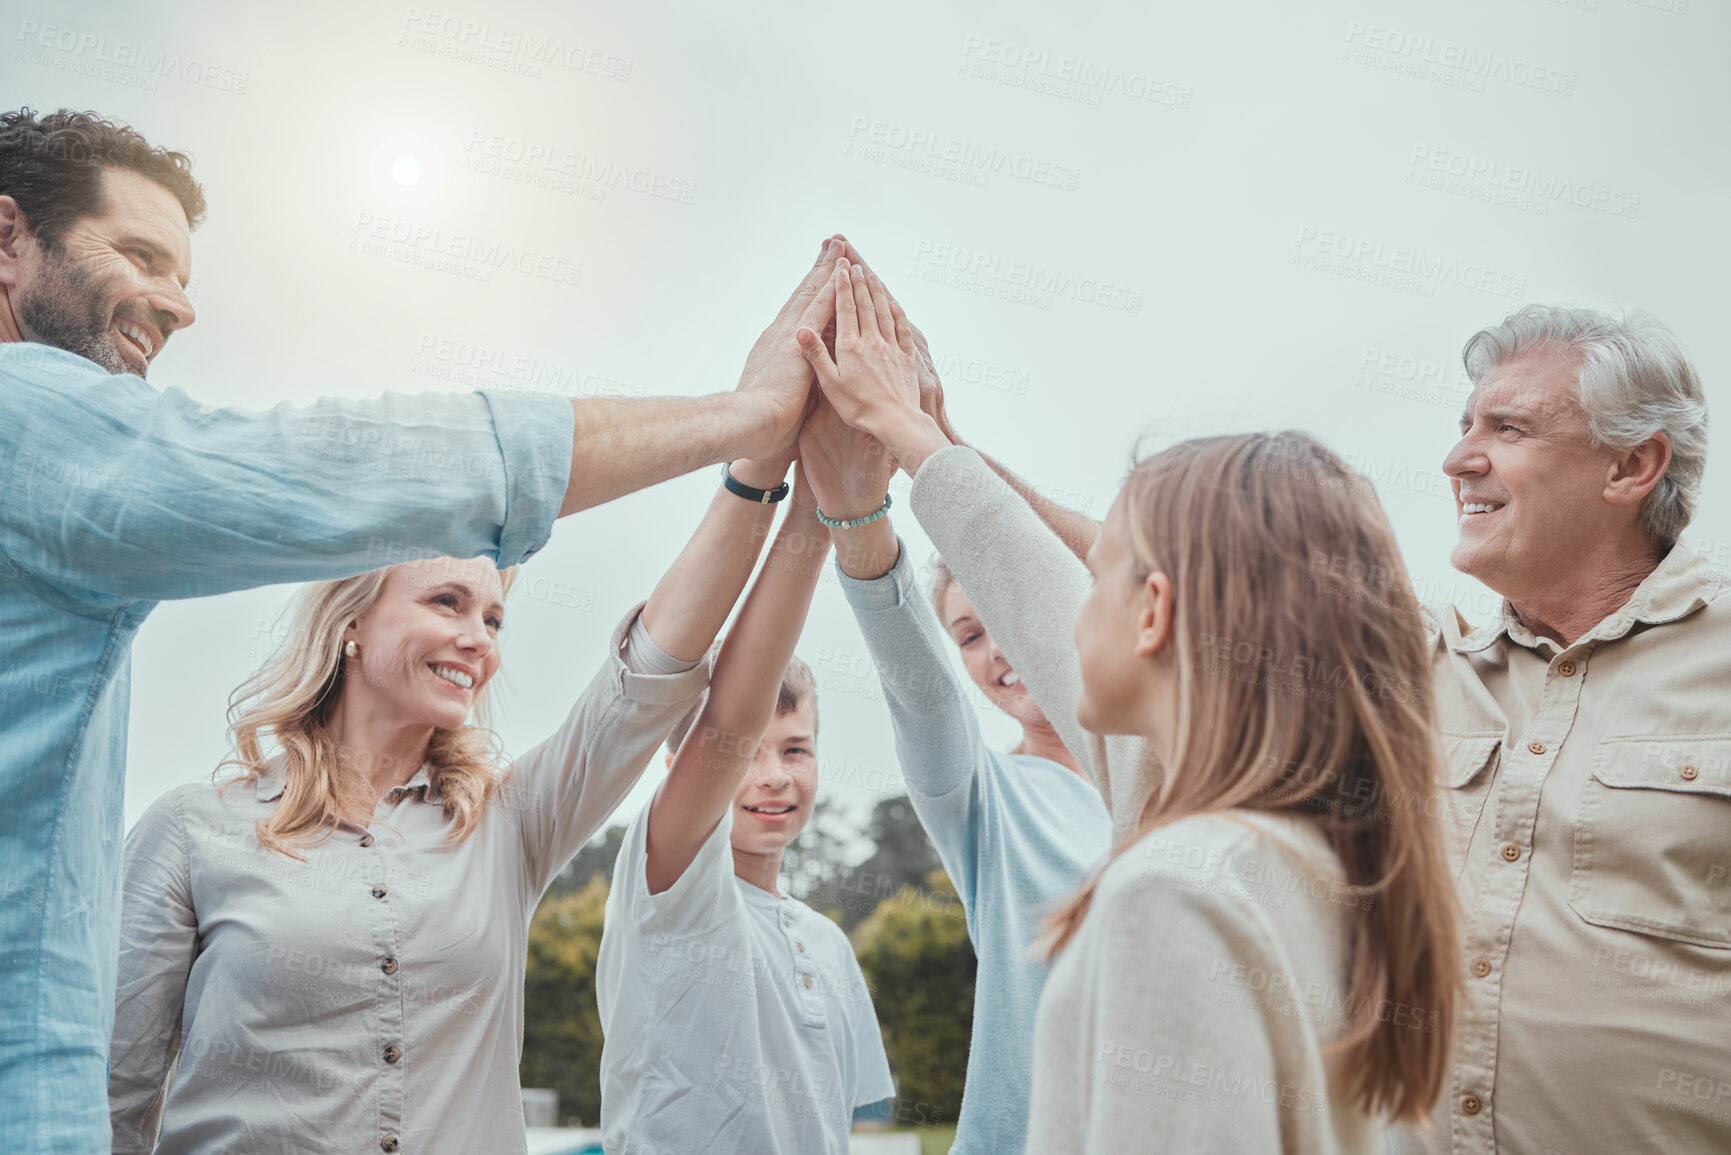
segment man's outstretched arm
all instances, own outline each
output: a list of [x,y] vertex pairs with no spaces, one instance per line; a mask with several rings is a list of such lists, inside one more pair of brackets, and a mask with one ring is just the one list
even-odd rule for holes
[[279,405],[265,412],[202,405],[179,389],[158,390],[134,375],[115,375],[62,350],[28,344],[0,344],[0,578],[29,574],[61,589],[148,602],[202,596],[286,581],[326,580],[419,557],[487,555],[508,566],[527,560],[545,543],[556,518],[706,465],[731,460],[746,485],[773,486],[756,465],[790,458],[810,391],[811,371],[792,336],[800,324],[827,325],[834,295],[817,295],[825,269],[806,278],[753,348],[737,392],[692,399],[572,400],[497,392],[382,396],[365,402],[326,397],[305,406]]
[[790,452],[805,414],[812,380],[811,368],[796,344],[795,333],[803,324],[822,330],[830,323],[834,294],[819,294],[846,242],[832,237],[826,241],[815,264],[755,343],[736,391],[696,398],[614,399],[573,399],[574,425],[570,478],[559,515],[569,515],[709,465],[732,461],[776,459]]

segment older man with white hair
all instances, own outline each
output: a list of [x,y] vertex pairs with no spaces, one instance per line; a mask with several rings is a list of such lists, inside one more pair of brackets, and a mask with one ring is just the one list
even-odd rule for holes
[[1394,1152],[1534,1152],[1731,1151],[1731,659],[1731,582],[1679,539],[1696,506],[1707,452],[1707,405],[1696,373],[1669,332],[1648,317],[1531,305],[1473,336],[1464,353],[1473,388],[1461,421],[1462,437],[1444,461],[1458,501],[1459,537],[1451,562],[1504,597],[1499,620],[1474,629],[1448,607],[1431,607],[1438,711],[1447,757],[1443,813],[1463,907],[1465,984],[1450,1090],[1438,1107],[1436,1130],[1392,1137]]
[[[1449,1084],[1432,1128],[1391,1131],[1391,1151],[1575,1155],[1659,1150],[1731,1152],[1731,597],[1731,582],[1679,539],[1696,506],[1706,458],[1706,401],[1696,373],[1669,332],[1648,317],[1533,305],[1474,335],[1464,353],[1474,388],[1446,466],[1455,491],[1460,534],[1452,564],[1504,596],[1498,621],[1474,629],[1449,606],[1427,607],[1446,780],[1435,797],[1386,803],[1424,805],[1443,816],[1463,909],[1465,985]],[[1078,557],[1093,543],[1099,524],[1044,499],[988,459]],[[1307,558],[1293,562],[1348,575],[1319,586],[1353,598],[1372,595],[1381,575],[1350,572],[1355,559]],[[936,380],[922,383],[922,404],[953,441]],[[1008,609],[985,596],[978,605],[987,630]],[[1434,1031],[1422,1007],[1387,1009]],[[1115,803],[1118,828],[1131,816],[1125,803]]]

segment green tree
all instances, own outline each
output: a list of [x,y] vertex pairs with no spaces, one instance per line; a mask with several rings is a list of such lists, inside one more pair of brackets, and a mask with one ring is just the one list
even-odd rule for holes
[[545,899],[560,897],[584,889],[598,873],[610,885],[614,867],[627,827],[623,824],[614,824],[585,844],[549,886]]
[[[859,881],[875,886],[880,895],[898,894],[905,885],[927,890],[932,872],[942,870],[941,862],[906,794],[878,801],[866,825],[865,833],[875,846],[873,853],[851,870]],[[854,913],[851,918],[844,918],[841,925],[850,932],[870,911]]]
[[556,897],[549,894],[539,906],[530,926],[524,1001],[526,1021],[520,1075],[523,1086],[552,1088],[559,1094],[560,1114],[593,1125],[600,1117],[600,1062],[603,1039],[596,999],[595,969],[609,887],[606,878],[593,874],[581,889]]
[[789,895],[835,917],[816,896],[826,891],[836,877],[847,869],[844,858],[848,842],[854,833],[846,815],[838,814],[833,798],[819,797],[815,799],[810,819],[799,837],[785,849],[781,867],[782,884]]
[[871,989],[889,1060],[898,1084],[897,1119],[935,1121],[955,1119],[962,1098],[972,1023],[972,1009],[977,967],[960,901],[946,874],[940,868],[927,875],[924,887],[907,885],[883,900],[851,935],[859,962]]
[[[833,919],[849,934],[875,910],[880,902],[909,885],[924,892],[927,876],[942,867],[938,856],[920,824],[906,795],[880,800],[874,808],[863,833],[874,845],[873,853],[856,865],[847,865],[841,856],[849,840],[833,832],[823,835],[823,842],[803,851],[798,875],[784,869],[790,876],[789,889],[794,896]],[[814,828],[825,814],[821,801],[811,823]]]

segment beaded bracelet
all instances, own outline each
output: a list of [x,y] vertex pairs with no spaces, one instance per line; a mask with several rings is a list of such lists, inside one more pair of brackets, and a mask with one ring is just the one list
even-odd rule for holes
[[885,516],[891,507],[892,503],[891,495],[886,493],[883,505],[875,512],[864,517],[846,521],[829,518],[818,508],[817,513],[818,521],[828,527],[838,529],[849,529],[862,527],[875,521]]

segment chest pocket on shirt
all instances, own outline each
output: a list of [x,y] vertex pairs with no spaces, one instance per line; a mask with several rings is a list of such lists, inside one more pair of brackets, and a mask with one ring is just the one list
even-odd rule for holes
[[1711,947],[1731,947],[1731,735],[1609,739],[1599,745],[1581,801],[1575,836],[1570,905],[1585,921]]
[[1502,734],[1501,730],[1464,734],[1442,733],[1439,742],[1447,790],[1439,792],[1436,813],[1443,829],[1451,869],[1458,879],[1470,843],[1494,780]]

